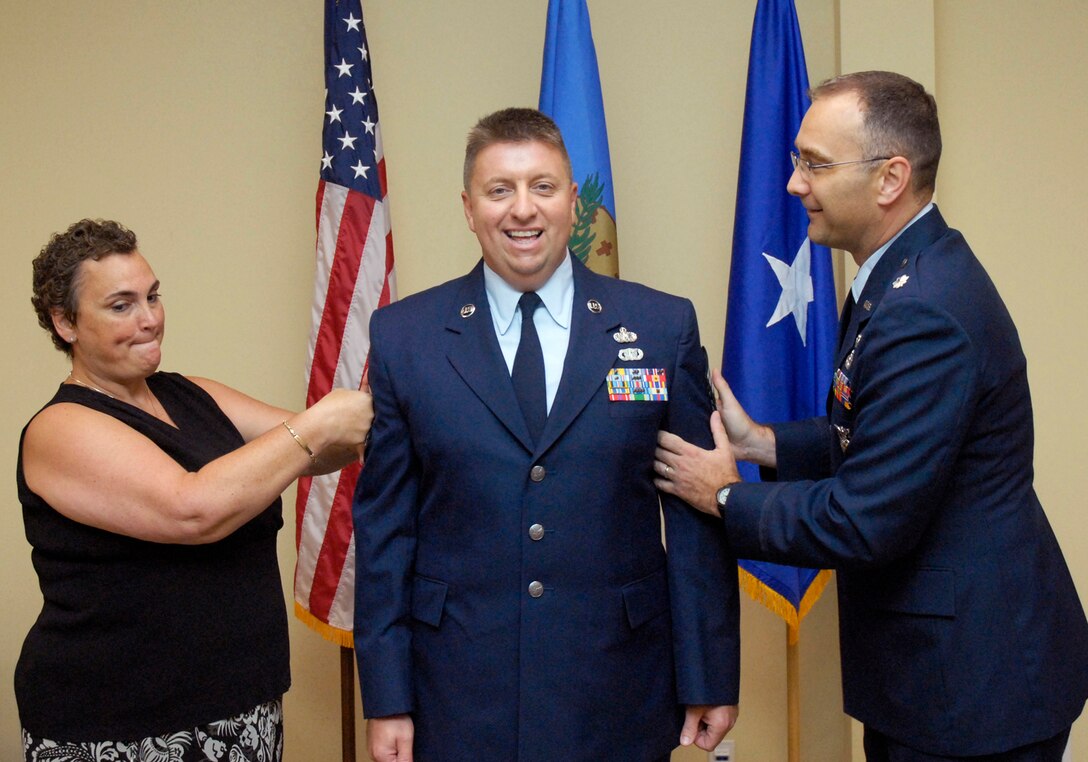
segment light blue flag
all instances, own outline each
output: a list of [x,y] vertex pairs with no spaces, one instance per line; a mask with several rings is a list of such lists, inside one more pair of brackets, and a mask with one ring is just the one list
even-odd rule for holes
[[616,231],[616,211],[601,87],[586,0],[549,0],[547,26],[544,48],[539,109],[553,118],[559,127],[571,159],[575,183],[579,185],[577,218],[569,245],[573,254],[594,271],[605,275],[618,276],[618,247]]
[[[802,419],[824,414],[833,371],[837,318],[830,252],[826,247],[811,245],[807,237],[807,216],[800,200],[787,194],[786,187],[793,170],[789,152],[809,102],[807,73],[794,0],[758,0],[750,50],[722,371],[740,403],[758,421],[778,422]],[[790,624],[791,637],[796,637],[797,624],[825,587],[830,572],[745,560],[740,562],[742,584],[752,597],[770,607]],[[743,479],[758,480],[758,470],[750,464],[740,464]]]

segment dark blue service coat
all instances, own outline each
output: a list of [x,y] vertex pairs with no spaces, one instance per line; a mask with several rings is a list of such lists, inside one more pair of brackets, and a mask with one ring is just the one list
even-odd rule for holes
[[1062,553],[1033,488],[1033,423],[1025,360],[1014,324],[990,279],[959,232],[948,228],[936,207],[903,233],[878,262],[845,330],[826,417],[776,426],[779,483],[738,485],[730,494],[724,524],[734,551],[740,556],[837,570],[844,709],[860,721],[905,744],[936,755],[976,755],[1010,749],[1055,735],[1078,716],[1088,695],[1088,625]]
[[[356,642],[365,715],[413,714],[417,760],[652,760],[677,745],[683,704],[733,704],[738,700],[739,648],[736,566],[715,523],[672,497],[662,500],[669,553],[662,548],[659,497],[653,485],[653,455],[659,427],[709,448],[707,370],[691,302],[634,284],[596,275],[575,260],[573,321],[563,377],[540,443],[532,446],[497,340],[479,265],[468,275],[376,311],[371,322],[370,380],[376,411],[370,446],[354,499],[357,567]],[[605,376],[616,367],[665,369],[668,401],[610,401]],[[643,359],[625,362],[617,358],[621,348],[643,349]],[[621,344],[614,336],[623,326],[638,339]]]

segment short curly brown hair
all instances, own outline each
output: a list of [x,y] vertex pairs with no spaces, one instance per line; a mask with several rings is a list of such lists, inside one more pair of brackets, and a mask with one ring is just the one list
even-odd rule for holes
[[113,253],[127,254],[137,250],[137,236],[118,222],[107,220],[84,219],[73,224],[64,233],[55,233],[33,261],[33,294],[31,298],[40,325],[50,333],[55,347],[71,357],[71,344],[59,335],[53,323],[52,311],[59,308],[69,321],[76,322],[77,298],[81,263],[88,259],[96,260]]

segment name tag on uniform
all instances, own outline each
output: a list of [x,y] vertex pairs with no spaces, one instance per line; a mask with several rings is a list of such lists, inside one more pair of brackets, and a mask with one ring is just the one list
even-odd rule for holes
[[607,375],[608,396],[610,401],[668,401],[666,374],[665,369],[647,368],[612,368]]

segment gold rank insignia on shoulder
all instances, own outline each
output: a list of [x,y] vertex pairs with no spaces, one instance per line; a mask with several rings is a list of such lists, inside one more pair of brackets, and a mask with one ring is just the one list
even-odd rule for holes
[[909,280],[909,275],[903,274],[896,279],[892,284],[893,289],[898,289],[904,286]]
[[638,336],[636,333],[628,331],[625,327],[621,326],[618,332],[614,333],[613,336],[614,340],[619,343],[632,343],[637,340]]
[[603,308],[601,304],[598,300],[594,299],[587,300],[587,307],[591,312],[595,314],[599,314],[602,312]]
[[460,316],[463,318],[467,318],[473,315],[476,309],[474,304],[469,303],[461,307],[460,312]]

